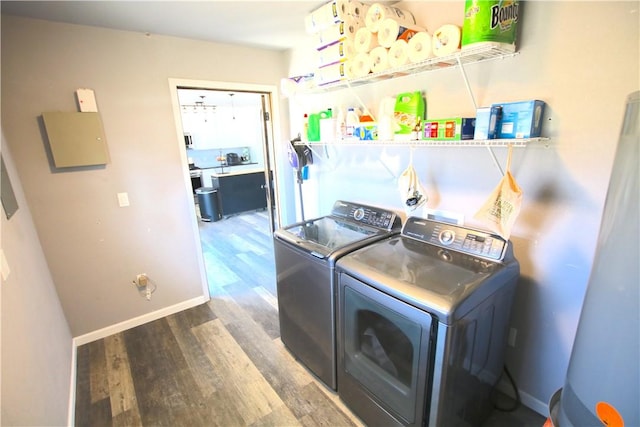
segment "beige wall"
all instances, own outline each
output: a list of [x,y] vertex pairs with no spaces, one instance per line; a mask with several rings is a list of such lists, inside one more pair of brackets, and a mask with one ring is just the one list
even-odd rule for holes
[[[2,15],[2,123],[7,143],[14,153],[16,167],[32,212],[36,229],[73,336],[78,336],[184,302],[204,298],[202,276],[199,268],[194,209],[188,178],[181,156],[172,107],[169,78],[277,85],[285,70],[283,53],[167,37],[11,17]],[[75,92],[79,88],[94,89],[105,130],[111,162],[104,167],[82,168],[71,170],[54,170],[47,156],[46,135],[40,124],[40,114],[45,111],[76,111]],[[137,273],[145,272],[158,287],[150,303],[141,297],[131,282]],[[120,208],[116,196],[120,191],[129,193],[130,207]]]
[[17,212],[8,221],[3,210],[0,214],[1,218],[2,248],[8,268],[5,272],[6,280],[2,279],[1,294],[1,341],[2,381],[1,389],[2,407],[0,423],[7,426],[24,425],[66,425],[72,378],[72,337],[41,247],[13,160],[2,137],[2,154],[19,207]]
[[[495,102],[541,99],[548,103],[542,132],[551,138],[550,145],[532,144],[523,149],[514,149],[512,171],[524,192],[523,207],[512,234],[516,255],[521,264],[522,276],[510,326],[518,330],[516,347],[507,349],[507,363],[516,380],[525,403],[543,413],[553,392],[563,384],[592,261],[615,150],[622,121],[626,96],[640,87],[639,2],[526,1],[521,3],[519,54],[513,57],[465,66],[465,70],[478,105],[485,106]],[[327,213],[336,199],[359,201],[403,210],[396,181],[409,162],[409,148],[372,146],[364,143],[359,147],[329,149],[328,154],[318,149],[304,186],[305,214],[309,217]],[[472,217],[501,178],[485,148],[420,147],[413,150],[413,162],[429,197],[428,208],[462,213],[467,224],[483,227]],[[421,89],[427,96],[427,118],[467,117],[476,115],[458,67],[394,79],[327,94],[299,96],[292,105],[292,126],[299,124],[302,113],[340,106],[358,106],[358,97],[376,114],[381,97]],[[463,24],[464,1],[407,1],[396,5],[414,12],[417,22],[433,33],[441,24]],[[309,50],[300,49],[291,55],[289,71],[293,76],[309,72]],[[506,149],[497,147],[496,156],[504,168]]]

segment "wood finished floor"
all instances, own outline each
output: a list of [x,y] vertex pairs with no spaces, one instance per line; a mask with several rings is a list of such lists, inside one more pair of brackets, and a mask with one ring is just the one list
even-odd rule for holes
[[[201,237],[212,299],[208,303],[78,347],[75,426],[360,426],[361,422],[342,404],[337,395],[322,385],[287,352],[279,338],[273,247],[265,211],[234,216],[218,222],[200,224]],[[495,412],[484,427],[510,426],[541,427],[545,418],[522,407],[514,413]]]

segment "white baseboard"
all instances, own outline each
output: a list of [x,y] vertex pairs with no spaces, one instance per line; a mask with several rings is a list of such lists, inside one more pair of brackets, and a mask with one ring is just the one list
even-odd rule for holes
[[70,386],[68,416],[68,426],[75,426],[75,410],[77,370],[77,347],[141,325],[196,306],[207,302],[209,299],[208,295],[199,297],[140,316],[73,338],[72,343],[71,377]]
[[204,295],[174,305],[121,322],[74,338],[73,340],[76,347],[82,345],[104,338],[109,336],[132,328],[150,322],[201,304],[208,302],[210,297]]
[[[518,389],[519,394],[521,403],[528,408],[536,412],[545,417],[549,417],[549,410],[548,403],[543,402],[536,398]],[[511,383],[503,377],[498,383],[496,387],[499,391],[515,399],[515,395]]]
[[71,427],[75,425],[75,403],[76,397],[77,363],[77,347],[74,340],[72,340],[72,349],[71,368],[70,389],[69,398],[68,417],[67,426]]

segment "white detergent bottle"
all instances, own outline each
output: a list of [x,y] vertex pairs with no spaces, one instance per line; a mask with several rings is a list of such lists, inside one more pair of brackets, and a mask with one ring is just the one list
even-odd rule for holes
[[359,117],[354,108],[349,108],[347,112],[345,121],[346,125],[346,132],[345,139],[354,139],[355,128],[359,125]]

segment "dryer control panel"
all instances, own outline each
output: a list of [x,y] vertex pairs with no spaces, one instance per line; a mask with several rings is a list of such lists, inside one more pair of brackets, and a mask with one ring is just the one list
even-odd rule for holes
[[500,236],[484,231],[426,219],[413,217],[407,219],[402,231],[402,234],[430,244],[468,254],[499,261],[503,260],[507,248],[508,242]]
[[386,230],[398,230],[402,227],[400,219],[396,213],[392,211],[370,206],[341,201],[336,201],[332,210],[332,215],[349,220]]

